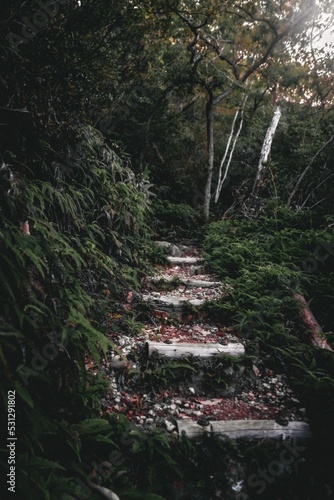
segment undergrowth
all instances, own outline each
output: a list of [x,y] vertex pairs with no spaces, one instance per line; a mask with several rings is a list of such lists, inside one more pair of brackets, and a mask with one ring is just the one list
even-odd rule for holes
[[[268,361],[271,367],[286,372],[292,385],[306,408],[314,434],[318,440],[317,457],[321,456],[320,447],[324,445],[331,455],[334,441],[332,421],[334,416],[334,353],[311,346],[309,335],[300,317],[300,308],[294,297],[295,293],[302,294],[309,303],[311,309],[333,347],[333,318],[334,238],[333,229],[318,221],[315,226],[313,214],[306,212],[294,213],[283,208],[271,215],[270,211],[254,220],[224,220],[210,225],[203,241],[203,251],[209,267],[229,285],[230,291],[218,304],[210,304],[210,313],[224,324],[233,324],[236,334],[246,340],[248,353]],[[322,466],[328,471],[327,465],[322,462]]]

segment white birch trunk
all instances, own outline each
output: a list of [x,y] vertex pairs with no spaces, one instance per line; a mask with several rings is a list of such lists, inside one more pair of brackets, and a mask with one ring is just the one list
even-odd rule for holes
[[237,118],[239,114],[239,110],[237,110],[234,117],[232,124],[230,135],[226,146],[225,152],[220,165],[219,172],[218,181],[215,196],[215,203],[217,203],[220,193],[223,182],[221,180],[222,173],[222,169],[226,159],[230,146],[234,132],[235,125]]
[[[233,157],[234,150],[239,136],[243,126],[243,113],[242,111],[242,116],[237,133],[234,139],[232,147],[226,167],[223,179],[222,179],[220,184],[217,188],[216,197],[217,199],[215,200],[216,202],[217,203],[222,187],[226,179],[228,174],[231,161]],[[218,190],[219,187],[219,192]]]
[[277,106],[274,113],[271,124],[267,130],[265,138],[263,143],[259,161],[257,173],[252,192],[252,195],[254,195],[258,187],[260,181],[262,177],[264,168],[264,163],[268,161],[268,158],[270,153],[273,140],[279,121],[281,117],[281,110],[279,106]]
[[207,138],[208,160],[208,171],[207,180],[205,188],[204,201],[204,215],[207,220],[209,216],[211,197],[212,180],[214,164],[214,141],[213,118],[213,96],[210,92],[209,96],[206,109],[207,129]]
[[226,166],[225,171],[223,178],[222,178],[222,170],[230,147],[234,132],[235,125],[240,111],[240,109],[236,111],[233,121],[230,134],[223,158],[221,162],[219,170],[219,174],[217,186],[215,194],[215,203],[217,203],[221,192],[222,187],[227,177],[231,161],[233,157],[234,150],[239,136],[243,126],[244,113],[245,105],[249,94],[246,94],[242,104],[241,111],[241,118],[238,130],[234,139],[231,150],[229,156],[228,162]]

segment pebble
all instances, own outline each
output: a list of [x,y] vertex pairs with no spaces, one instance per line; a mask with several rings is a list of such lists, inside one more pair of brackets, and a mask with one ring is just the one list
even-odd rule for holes
[[198,421],[196,422],[200,425],[204,427],[208,426],[209,424],[210,426],[210,421],[205,417],[201,416],[203,417],[200,417]]
[[174,431],[176,428],[176,426],[171,422],[167,420],[165,420],[164,423],[167,431],[170,432]]
[[227,376],[233,376],[234,372],[233,368],[231,367],[229,367],[225,369],[224,368],[223,373]]

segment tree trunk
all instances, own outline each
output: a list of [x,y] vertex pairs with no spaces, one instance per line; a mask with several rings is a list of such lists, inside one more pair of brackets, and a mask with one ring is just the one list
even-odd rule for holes
[[267,130],[265,138],[262,147],[256,178],[253,186],[252,195],[253,196],[255,195],[258,189],[263,176],[264,167],[264,163],[268,161],[268,158],[270,153],[273,140],[276,130],[278,124],[281,116],[281,110],[279,106],[277,106],[274,113],[271,124]]
[[226,167],[225,174],[222,182],[221,178],[222,174],[222,169],[226,159],[230,146],[233,137],[236,121],[240,110],[238,109],[235,114],[232,124],[230,135],[228,140],[223,158],[220,165],[218,181],[215,196],[215,204],[218,201],[222,186],[225,180],[227,175],[227,171],[228,167]]
[[207,182],[206,181],[204,204],[204,215],[207,219],[209,216],[210,204],[211,198],[211,194],[212,180],[214,164],[214,144],[213,121],[213,104],[214,100],[212,90],[208,88],[208,95],[209,93],[206,109],[207,138],[208,165]]
[[239,136],[243,126],[244,111],[246,102],[249,94],[246,94],[243,100],[241,108],[241,117],[239,127],[234,139],[227,164],[225,170],[224,176],[222,180],[221,178],[222,172],[222,168],[226,159],[230,146],[233,137],[235,125],[240,111],[240,109],[236,111],[233,121],[230,134],[226,148],[223,159],[222,159],[219,171],[219,176],[215,196],[215,203],[217,203],[219,198],[222,187],[227,177],[231,161],[232,161],[234,150]]
[[296,293],[294,296],[298,303],[301,307],[300,316],[304,324],[310,335],[310,340],[312,344],[316,347],[328,350],[333,351],[332,347],[329,344],[324,333],[323,332],[321,327],[315,318],[307,303],[305,299],[302,295]]

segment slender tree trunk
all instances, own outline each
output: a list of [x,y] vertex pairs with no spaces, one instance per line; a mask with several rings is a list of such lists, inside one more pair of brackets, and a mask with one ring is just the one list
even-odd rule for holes
[[230,135],[226,146],[225,152],[220,165],[218,181],[215,196],[215,203],[217,203],[221,191],[222,185],[226,177],[226,171],[225,173],[223,181],[221,181],[222,171],[223,166],[225,162],[227,155],[229,151],[230,145],[233,137],[235,125],[238,117],[239,113],[240,110],[238,109],[235,114],[232,124]]
[[273,140],[276,130],[278,124],[281,117],[281,110],[279,106],[277,106],[274,113],[270,126],[267,130],[265,138],[263,143],[259,161],[257,174],[254,183],[252,193],[252,197],[256,194],[261,180],[262,180],[264,168],[264,163],[268,161],[268,158],[270,153]]
[[204,202],[204,214],[207,219],[209,216],[210,204],[211,198],[211,194],[212,180],[214,164],[214,144],[213,121],[213,103],[214,101],[212,92],[209,88],[208,93],[209,94],[206,109],[207,138],[208,165],[207,182],[206,182]]
[[238,130],[233,141],[232,148],[230,152],[228,161],[225,170],[223,178],[221,180],[222,173],[222,169],[224,164],[230,147],[234,132],[235,125],[240,111],[240,109],[236,111],[234,119],[232,124],[231,131],[226,148],[223,159],[222,159],[219,171],[219,176],[215,196],[215,203],[217,203],[219,198],[222,187],[227,177],[231,161],[232,161],[234,151],[237,141],[242,129],[243,125],[244,112],[245,106],[248,96],[248,94],[246,94],[243,100],[241,108],[241,117]]

